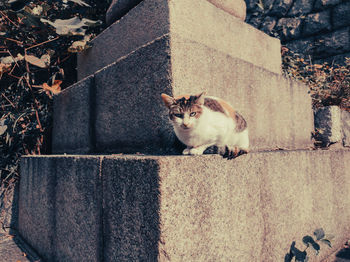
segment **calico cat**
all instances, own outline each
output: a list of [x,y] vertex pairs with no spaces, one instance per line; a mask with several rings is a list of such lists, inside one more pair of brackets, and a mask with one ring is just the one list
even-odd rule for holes
[[184,155],[201,155],[209,147],[214,145],[220,148],[225,148],[225,152],[222,152],[223,156],[231,159],[248,152],[249,142],[247,124],[244,118],[239,114],[226,102],[219,98],[204,95],[204,93],[197,95],[186,95],[175,98],[162,93],[161,97],[165,105],[169,110],[169,116],[175,131],[176,135],[180,141],[188,147],[183,152]]

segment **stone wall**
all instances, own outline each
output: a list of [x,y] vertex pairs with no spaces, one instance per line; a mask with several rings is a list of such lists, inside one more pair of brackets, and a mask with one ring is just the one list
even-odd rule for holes
[[343,63],[346,57],[350,57],[350,0],[250,0],[245,0],[247,5],[247,13],[246,22],[272,36],[280,38],[281,42],[291,50],[311,58],[314,63],[319,63],[325,61],[330,63],[334,61],[338,63]]

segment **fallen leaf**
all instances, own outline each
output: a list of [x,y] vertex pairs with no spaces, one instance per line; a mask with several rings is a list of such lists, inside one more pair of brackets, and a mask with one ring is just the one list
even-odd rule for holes
[[56,33],[60,35],[85,35],[86,27],[97,25],[101,24],[101,21],[97,21],[91,20],[84,18],[82,20],[78,17],[72,17],[74,18],[66,19],[57,19],[53,22],[50,21],[42,18],[39,20],[42,22],[47,23],[56,28]]
[[76,3],[82,6],[91,7],[91,6],[81,0],[67,0],[75,3]]
[[15,62],[15,59],[11,56],[5,56],[7,57],[2,57],[0,60],[1,63],[6,64],[11,64]]
[[85,35],[84,40],[78,41],[73,42],[71,46],[68,49],[69,52],[74,53],[81,52],[85,50],[86,50],[92,46],[89,43],[89,39],[90,41],[91,36],[86,36]]
[[10,71],[11,65],[12,64],[6,64],[0,63],[0,75],[6,72]]
[[38,5],[39,6],[34,7],[31,11],[32,14],[38,16],[40,16],[41,15],[43,11],[43,7]]
[[46,83],[43,83],[41,87],[44,93],[45,92],[51,99],[53,95],[56,95],[60,93],[61,91],[61,87],[59,86],[63,83],[62,82],[61,80],[55,80],[52,86],[50,86]]
[[41,68],[47,68],[49,66],[50,62],[50,56],[48,54],[44,54],[46,55],[41,56],[41,58],[36,57],[32,55],[25,55],[25,61],[26,61],[31,64],[37,66]]
[[4,134],[6,132],[7,128],[7,127],[5,124],[4,126],[0,126],[0,136]]

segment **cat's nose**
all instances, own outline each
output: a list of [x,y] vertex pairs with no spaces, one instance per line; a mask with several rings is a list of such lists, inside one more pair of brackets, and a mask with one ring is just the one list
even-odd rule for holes
[[190,124],[188,123],[183,123],[182,126],[184,129],[188,129],[190,126]]

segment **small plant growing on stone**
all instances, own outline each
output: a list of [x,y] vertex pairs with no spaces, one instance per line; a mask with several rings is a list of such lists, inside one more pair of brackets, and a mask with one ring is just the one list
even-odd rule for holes
[[[314,250],[316,257],[319,253],[321,247],[319,243],[322,243],[327,245],[331,248],[332,247],[331,242],[331,240],[335,237],[331,235],[326,236],[324,230],[321,228],[314,230],[314,237],[307,235],[302,238],[302,242],[307,247],[302,251],[295,247],[296,242],[294,241],[292,242],[289,253],[285,254],[284,262],[293,262],[291,261],[300,262],[307,262],[309,259],[309,255],[307,252],[310,247]],[[316,239],[313,238],[315,237]]]

